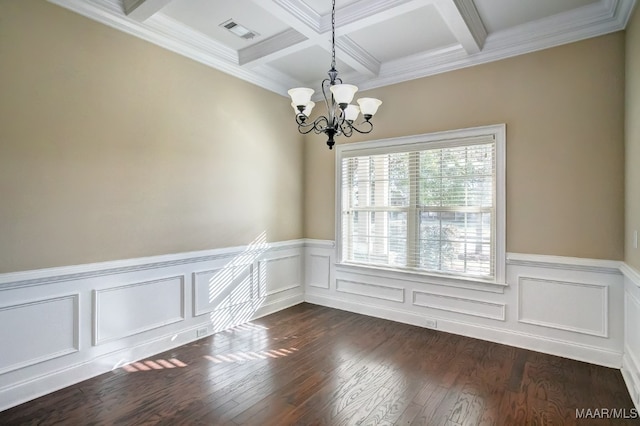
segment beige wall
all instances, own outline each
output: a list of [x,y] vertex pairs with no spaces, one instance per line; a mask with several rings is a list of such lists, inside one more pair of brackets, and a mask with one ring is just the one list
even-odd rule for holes
[[[507,124],[507,250],[513,252],[611,259],[623,259],[624,217],[624,32],[614,34],[470,68],[429,77],[370,91],[368,95],[378,97],[384,101],[375,120],[376,128],[371,135],[349,139],[339,138],[338,143],[383,138],[500,123]],[[305,192],[305,235],[310,238],[334,239],[334,153],[327,150],[322,137],[310,134],[306,143]]]
[[[334,240],[334,151],[328,150],[321,136],[309,135],[303,146],[291,122],[290,107],[284,98],[40,0],[8,0],[0,4],[0,272],[12,271],[247,244],[265,230],[270,241],[307,237]],[[507,251],[612,259],[623,259],[624,239],[624,33],[618,33],[569,45],[369,91],[384,100],[372,135],[353,137],[351,142],[498,123],[507,123]],[[638,15],[636,11],[627,42],[627,116],[639,117],[638,70]],[[640,173],[627,166],[627,230],[640,228],[640,187]],[[639,121],[627,119],[627,159],[640,158]],[[626,261],[640,269],[640,257],[627,240]]]
[[290,107],[284,98],[41,0],[0,0],[0,272],[13,271],[248,244],[264,230],[269,241],[302,238],[302,181],[303,144],[292,123]]
[[625,249],[625,262],[640,271],[640,249],[633,248],[633,234],[634,230],[640,231],[640,7],[636,5],[634,13],[626,29],[626,77],[625,140],[626,147],[625,158],[626,162],[625,169],[626,177],[625,181],[626,203],[625,216],[626,220]]

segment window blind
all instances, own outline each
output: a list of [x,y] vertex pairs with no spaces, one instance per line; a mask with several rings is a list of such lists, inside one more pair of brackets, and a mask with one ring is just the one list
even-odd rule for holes
[[496,238],[496,147],[493,134],[479,137],[432,142],[391,149],[377,148],[366,153],[357,152],[352,156],[345,155],[341,162],[341,225],[342,261],[403,269],[410,269],[452,275],[491,279],[495,278]]

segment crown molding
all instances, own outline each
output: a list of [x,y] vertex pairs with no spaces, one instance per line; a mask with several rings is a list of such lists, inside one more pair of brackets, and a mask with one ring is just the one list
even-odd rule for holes
[[475,55],[468,55],[461,45],[455,45],[422,53],[382,64],[379,77],[360,83],[361,89],[370,89],[491,62],[586,39],[610,33],[624,29],[636,0],[601,0],[600,2],[591,4],[575,10],[563,13],[488,35],[483,50]]
[[[356,70],[349,80],[364,90],[371,89],[503,59],[622,30],[626,25],[636,0],[604,0],[576,9],[488,35],[476,13],[469,12],[470,0],[456,0],[455,6],[462,20],[466,22],[469,34],[458,34],[460,44],[432,50],[392,61],[381,63],[344,35],[377,22],[432,4],[438,7],[438,0],[360,0],[339,10],[337,31],[340,57]],[[260,6],[277,17],[286,17],[292,29],[250,47],[236,51],[214,41],[206,36],[159,12],[142,22],[128,18],[125,14],[120,0],[47,0],[53,3],[114,28],[145,40],[263,88],[285,96],[289,87],[301,85],[296,80],[268,65],[269,61],[313,45],[323,46],[323,38],[330,29],[330,15],[320,16],[301,0],[253,0]],[[468,54],[475,49],[469,38],[481,49],[476,53]]]

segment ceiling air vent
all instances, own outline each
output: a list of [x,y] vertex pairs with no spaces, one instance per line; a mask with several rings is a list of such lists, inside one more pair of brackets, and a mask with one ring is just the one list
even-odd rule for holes
[[251,30],[239,24],[232,19],[230,19],[219,25],[228,30],[235,35],[239,37],[248,40],[260,35],[256,32]]

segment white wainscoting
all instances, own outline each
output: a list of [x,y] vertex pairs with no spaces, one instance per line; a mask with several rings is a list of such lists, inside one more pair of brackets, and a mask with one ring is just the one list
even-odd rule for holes
[[[0,307],[0,341],[2,347],[0,361],[0,375],[63,356],[79,351],[79,340],[78,293],[71,295],[42,299]],[[26,333],[16,333],[15,325],[31,323],[35,326]]]
[[304,239],[268,244],[261,240],[246,246],[170,255],[6,274],[0,274],[0,326],[0,411],[137,360],[143,359],[219,331],[302,302],[303,298]]
[[[620,271],[620,262],[562,257],[518,254],[508,254],[506,283],[500,284],[459,280],[416,274],[406,274],[351,265],[338,265],[334,263],[334,241],[314,241],[312,246],[306,248],[305,263],[313,266],[306,275],[305,300],[312,303],[421,326],[520,347],[611,367],[620,368],[622,364],[623,342],[623,277]],[[328,271],[318,259],[332,259]],[[638,323],[640,323],[640,306],[638,306]],[[640,333],[637,342],[640,355]]]
[[624,274],[624,311],[625,315],[624,328],[624,350],[622,372],[624,378],[628,389],[636,408],[640,410],[640,272],[623,263],[621,269]]
[[506,284],[467,281],[336,264],[334,241],[298,240],[277,243],[254,243],[247,246],[0,275],[0,323],[12,326],[0,328],[0,411],[88,378],[184,344],[210,334],[299,303],[303,301],[506,344],[621,369],[635,405],[640,405],[640,273],[620,262],[536,255],[508,254]]
[[94,345],[99,345],[108,341],[121,339],[185,320],[184,298],[184,276],[179,276],[157,280],[131,284],[110,288],[94,290]]

